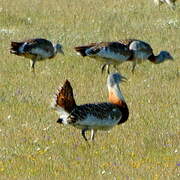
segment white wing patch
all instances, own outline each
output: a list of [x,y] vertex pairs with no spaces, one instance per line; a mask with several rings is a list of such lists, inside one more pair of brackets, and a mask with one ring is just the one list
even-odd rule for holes
[[130,44],[129,49],[132,50],[133,50],[134,55],[136,59],[147,59],[151,54],[152,56],[152,51],[150,46],[146,44],[142,43],[144,42],[136,41],[134,41]]
[[62,119],[62,123],[66,125],[67,123],[68,125],[67,119],[70,114],[62,108],[59,106],[55,104],[54,105],[54,101],[51,106],[52,108],[56,110],[57,114],[58,114],[60,119]]

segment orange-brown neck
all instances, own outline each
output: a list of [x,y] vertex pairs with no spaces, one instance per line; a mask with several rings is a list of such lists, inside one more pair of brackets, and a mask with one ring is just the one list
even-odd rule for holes
[[148,57],[148,60],[152,62],[152,63],[156,63],[156,58],[153,53],[152,55]]
[[109,94],[109,102],[120,106],[123,106],[125,102],[117,96],[115,92],[114,91],[110,91]]
[[56,101],[57,105],[58,105],[64,109],[68,112],[70,113],[76,106],[76,102],[75,102],[73,94],[73,90],[69,81],[67,79],[66,81],[61,89],[58,93],[57,96],[57,101],[56,99],[57,103]]
[[125,101],[117,96],[115,92],[111,91],[109,93],[109,99],[110,103],[116,104],[120,110],[122,114],[122,116],[119,122],[118,123],[118,124],[122,124],[122,123],[126,122],[129,116],[129,110],[127,105]]

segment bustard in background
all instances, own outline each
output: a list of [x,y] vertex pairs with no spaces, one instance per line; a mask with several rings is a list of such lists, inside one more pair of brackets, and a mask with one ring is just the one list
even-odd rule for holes
[[34,73],[35,64],[37,61],[41,61],[46,59],[50,59],[54,57],[55,57],[58,52],[64,54],[62,47],[60,44],[57,44],[53,45],[49,40],[38,38],[34,39],[30,39],[25,41],[17,42],[11,42],[11,46],[10,53],[15,54],[19,56],[23,56],[26,58],[27,58],[31,59],[30,63],[31,69]]
[[73,90],[71,86],[69,81],[67,79],[62,87],[58,92],[53,102],[53,108],[58,112],[59,116],[58,123],[66,125],[71,125],[82,130],[82,134],[83,138],[87,141],[88,140],[85,133],[87,130],[91,130],[91,135],[90,139],[93,140],[97,130],[110,130],[113,126],[118,125],[123,123],[128,120],[129,112],[128,107],[122,94],[119,85],[119,84],[127,79],[118,73],[113,73],[108,76],[107,81],[107,85],[109,93],[109,102],[97,103],[90,104],[76,105],[73,95]]
[[102,73],[107,65],[108,74],[109,72],[109,67],[112,63],[116,68],[116,65],[120,64],[127,61],[132,61],[133,65],[132,68],[132,72],[134,72],[136,64],[143,62],[141,61],[147,59],[156,64],[162,63],[163,62],[168,59],[173,59],[169,52],[165,51],[161,51],[157,56],[155,56],[151,47],[149,44],[143,41],[134,39],[124,39],[126,40],[121,40],[113,42],[108,42],[92,43],[88,45],[74,47],[78,54],[84,57],[87,56],[93,58],[94,58],[103,62],[102,71]]
[[160,7],[161,4],[166,3],[167,4],[174,10],[176,6],[175,4],[176,0],[154,0],[154,3]]

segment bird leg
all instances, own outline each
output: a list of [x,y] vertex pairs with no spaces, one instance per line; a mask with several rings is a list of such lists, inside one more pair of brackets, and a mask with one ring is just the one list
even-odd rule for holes
[[81,130],[83,131],[81,133],[83,137],[85,140],[85,141],[89,141],[88,140],[86,137],[85,132],[89,129],[86,128]]
[[133,61],[132,73],[134,73],[134,72],[136,65],[136,61],[137,60]]
[[101,73],[103,74],[105,68],[107,64],[103,64],[101,67]]
[[90,140],[93,141],[95,137],[95,135],[97,131],[98,130],[91,129],[91,133]]
[[103,73],[105,68],[107,67],[107,71],[109,75],[110,73],[110,69],[109,71],[110,67],[110,64],[103,64],[101,67],[101,71],[103,75]]
[[107,71],[109,75],[110,73],[110,69],[109,71],[110,67],[110,64],[107,64]]
[[34,74],[35,72],[35,66],[36,60],[32,59],[31,61],[30,59],[30,68],[32,69],[30,69]]

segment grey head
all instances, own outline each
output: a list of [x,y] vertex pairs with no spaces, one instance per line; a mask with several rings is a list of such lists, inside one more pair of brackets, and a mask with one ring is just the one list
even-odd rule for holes
[[119,73],[112,73],[108,75],[107,82],[107,86],[109,87],[113,87],[113,86],[118,84],[122,82],[126,82],[127,78],[123,76]]
[[155,63],[161,63],[167,60],[174,60],[171,54],[167,51],[161,51],[159,55],[157,57],[157,62]]
[[57,43],[55,46],[56,52],[60,53],[64,55],[64,53],[62,49],[63,48],[61,44]]
[[167,51],[161,51],[160,53],[163,57],[164,59],[173,60],[174,60],[171,54]]

